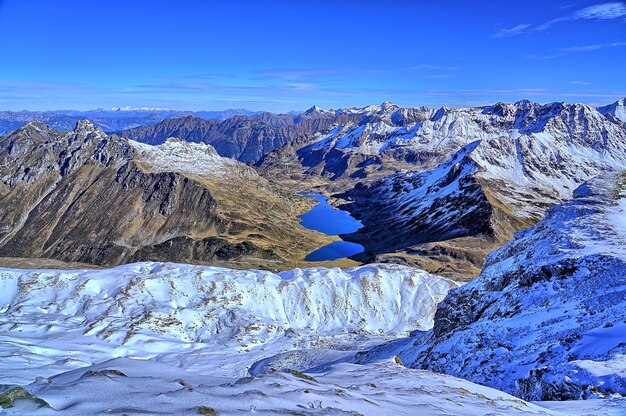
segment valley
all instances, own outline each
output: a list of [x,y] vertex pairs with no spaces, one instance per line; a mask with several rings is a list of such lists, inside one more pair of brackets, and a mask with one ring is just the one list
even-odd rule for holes
[[622,0],[426,1],[158,1],[0,0],[0,255],[0,416],[626,416],[626,2]]
[[[624,411],[623,324],[624,204],[624,174],[602,176],[576,189],[574,200],[551,209],[547,217],[490,256],[479,278],[465,285],[407,266],[378,264],[347,269],[311,268],[278,273],[154,262],[137,263],[103,270],[32,270],[0,269],[0,346],[8,355],[0,365],[3,375],[2,400],[7,400],[7,391],[20,398],[4,409],[7,414],[75,415],[108,412],[144,413],[157,404],[171,414],[198,414],[208,408],[220,415],[235,415],[243,412],[320,414],[377,414],[391,410],[398,414],[414,414],[416,402],[427,414],[621,415]],[[14,389],[24,385],[29,397]]]
[[[239,115],[223,120],[167,119],[158,124],[110,135],[87,119],[62,132],[35,120],[0,138],[0,329],[0,348],[7,357],[1,364],[0,401],[18,397],[6,414],[95,414],[104,412],[143,414],[156,403],[171,414],[238,414],[255,411],[265,414],[412,414],[416,402],[431,414],[620,415],[624,409],[623,323],[624,171],[626,167],[626,129],[619,117],[620,100],[612,106],[596,108],[580,104],[522,102],[464,109],[403,108],[392,104],[326,111],[316,107],[299,115]],[[235,147],[223,147],[232,132],[225,125],[240,131]]]
[[[6,257],[37,257],[110,266],[136,260],[170,260],[280,270],[311,264],[333,265],[331,258],[339,256],[337,249],[346,248],[335,264],[346,266],[373,262],[399,262],[465,282],[478,274],[486,255],[508,241],[516,231],[535,224],[549,207],[570,198],[576,186],[595,175],[626,165],[626,133],[620,117],[623,100],[604,107],[562,103],[540,104],[522,101],[474,108],[404,108],[388,102],[356,109],[322,110],[315,107],[300,114],[276,115],[265,113],[235,116],[224,120],[206,120],[189,116],[121,132],[130,138],[107,134],[91,123],[78,123],[75,130],[63,134],[42,123],[32,122],[1,139],[4,151],[3,195],[6,223],[0,255]],[[83,248],[78,242],[70,244],[60,224],[71,223],[87,212],[97,213],[97,204],[85,211],[107,180],[125,191],[106,198],[124,198],[127,206],[160,204],[160,217],[128,218],[123,225],[118,214],[111,213],[111,246]],[[332,207],[346,211],[363,225],[357,229],[339,230],[331,236],[303,227],[299,216],[311,209],[314,203],[300,192],[315,192],[327,196]],[[52,207],[62,218],[46,220],[52,228],[40,235],[40,248],[24,241],[34,235],[39,213]],[[179,176],[189,189],[198,186],[207,192],[207,202],[172,193],[157,181],[175,180],[166,186],[177,186]],[[207,218],[171,217],[176,202],[207,213]],[[144,202],[130,202],[125,181],[142,192]],[[67,195],[75,195],[87,204],[73,204],[70,210],[60,209]],[[144,229],[143,249],[125,235]],[[332,243],[312,258],[326,263],[306,262],[306,255]],[[48,150],[30,155],[29,149],[44,143]],[[85,237],[94,232],[82,225],[75,232]],[[26,195],[22,206],[11,203],[20,195]],[[82,186],[89,186],[92,192],[78,193]],[[136,179],[131,175],[147,175],[152,179]],[[12,170],[15,163],[22,164],[21,172]],[[168,172],[172,179],[155,178]],[[199,201],[207,208],[194,208]],[[110,172],[108,180],[100,172]],[[28,251],[18,248],[27,243]]]

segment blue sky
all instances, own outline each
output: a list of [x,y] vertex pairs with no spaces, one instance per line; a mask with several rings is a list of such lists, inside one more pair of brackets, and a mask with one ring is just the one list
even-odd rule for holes
[[479,105],[498,101],[513,102],[524,98],[541,102],[562,101],[606,104],[626,95],[626,2],[572,0],[484,1],[236,1],[76,1],[0,0],[0,110],[90,109],[123,106],[139,106],[213,110],[239,107],[280,112],[305,109],[315,104],[323,108],[358,106],[389,101],[403,105],[452,106]]

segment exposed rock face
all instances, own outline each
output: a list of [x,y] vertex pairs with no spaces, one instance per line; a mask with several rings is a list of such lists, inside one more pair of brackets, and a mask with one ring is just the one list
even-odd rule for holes
[[[0,140],[0,256],[21,257],[46,257],[66,261],[109,265],[144,259],[191,261],[233,260],[248,257],[277,259],[281,248],[271,249],[272,231],[288,242],[298,241],[311,249],[317,246],[314,235],[298,226],[296,215],[277,214],[269,210],[268,206],[290,204],[251,169],[233,160],[222,158],[209,146],[170,140],[157,148],[106,134],[89,122],[79,122],[72,132],[60,133],[39,122],[32,122]],[[233,210],[239,198],[248,200],[238,213]],[[248,239],[248,232],[262,237],[261,247],[257,244],[259,239]],[[255,213],[255,217],[245,218],[246,208]]]
[[125,137],[144,143],[155,144],[161,143],[170,137],[176,137],[187,141],[208,143],[215,147],[220,155],[237,159],[244,162],[256,162],[266,154],[295,140],[299,140],[328,130],[336,126],[368,125],[372,123],[384,122],[394,126],[404,125],[424,118],[424,110],[403,108],[390,103],[384,103],[380,106],[371,106],[357,109],[321,110],[315,106],[301,114],[286,114],[276,115],[268,113],[261,113],[249,116],[236,116],[223,121],[213,120],[205,120],[192,116],[164,121],[156,125],[126,130],[121,133]]
[[300,136],[327,129],[332,123],[338,121],[335,116],[299,115],[273,115],[269,113],[264,113],[252,116],[236,116],[223,121],[213,120],[206,120],[192,116],[166,120],[154,126],[141,127],[123,131],[122,135],[131,139],[150,144],[156,144],[163,143],[168,137],[176,137],[186,141],[207,143],[212,145],[221,156],[234,158],[244,162],[256,161],[266,153],[279,147]]
[[626,299],[626,174],[599,177],[579,187],[574,194],[573,200],[548,210],[546,217],[535,226],[516,234],[513,240],[488,257],[485,267],[477,279],[452,291],[438,307],[431,337],[421,334],[407,342],[397,352],[404,363],[412,367],[424,368],[457,376],[506,391],[528,400],[557,400],[604,397],[614,394],[626,395],[626,323],[624,316]]
[[[429,123],[445,123],[424,133],[425,121],[413,140],[424,135],[426,142],[443,155],[471,138],[480,138],[465,145],[448,159],[433,169],[421,172],[400,172],[377,181],[365,182],[338,196],[353,202],[343,206],[364,223],[364,228],[344,238],[363,244],[367,248],[360,260],[403,261],[436,273],[452,276],[475,275],[480,269],[485,255],[508,240],[515,231],[533,224],[540,219],[546,208],[568,199],[578,184],[604,171],[626,167],[626,131],[621,124],[588,106],[556,104],[542,106],[521,102],[514,105],[498,105],[480,110],[441,110]],[[460,130],[458,135],[442,135],[454,128]],[[418,139],[414,146],[423,146]]]

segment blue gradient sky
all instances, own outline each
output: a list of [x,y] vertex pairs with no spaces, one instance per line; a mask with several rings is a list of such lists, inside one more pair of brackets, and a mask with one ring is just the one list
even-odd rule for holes
[[0,0],[0,110],[87,109],[101,107],[138,106],[212,110],[239,107],[255,110],[285,111],[305,109],[314,104],[326,109],[392,101],[402,105],[459,106],[528,99],[541,102],[560,101],[606,104],[626,95],[626,3],[576,0],[536,1],[330,1],[326,2],[270,1],[77,1]]

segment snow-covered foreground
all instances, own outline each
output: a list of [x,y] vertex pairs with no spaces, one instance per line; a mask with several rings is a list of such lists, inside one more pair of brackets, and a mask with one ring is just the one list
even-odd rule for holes
[[393,361],[382,361],[364,366],[344,363],[335,365],[327,371],[310,376],[295,372],[280,371],[255,377],[236,379],[223,379],[190,373],[178,368],[153,361],[141,361],[119,358],[84,369],[79,369],[48,379],[42,379],[27,388],[31,392],[47,401],[51,408],[37,407],[33,402],[21,401],[7,414],[64,415],[118,414],[211,415],[269,414],[300,415],[460,415],[467,416],[498,415],[552,415],[593,414],[618,415],[617,409],[611,410],[611,403],[607,403],[602,412],[598,412],[600,406],[588,407],[586,411],[573,413],[571,403],[561,412],[548,410],[495,390],[449,376],[403,367]]
[[597,401],[587,405],[585,412],[574,413],[575,403],[564,404],[556,411],[522,401],[505,393],[450,376],[407,368],[390,358],[359,365],[353,363],[356,352],[408,334],[411,330],[432,328],[436,305],[456,283],[412,268],[396,265],[373,265],[344,270],[316,268],[274,274],[262,271],[237,271],[228,269],[163,263],[140,263],[103,270],[0,270],[0,404],[7,397],[7,391],[19,386],[48,404],[22,399],[3,411],[9,414],[50,414],[79,415],[102,414],[206,414],[235,415],[254,411],[259,414],[442,415],[528,414],[533,415],[592,414],[619,414],[619,402]]
[[412,330],[432,328],[435,307],[456,283],[418,270],[396,265],[375,265],[343,270],[316,268],[277,273],[261,271],[245,271],[166,263],[138,263],[104,270],[59,271],[53,270],[32,271],[0,269],[0,349],[13,358],[0,361],[1,382],[27,383],[39,376],[48,376],[115,357],[154,358],[192,371],[209,372],[217,376],[242,377],[254,362],[287,351],[298,349],[322,350],[327,355],[334,349],[360,349],[379,341],[407,334]]

